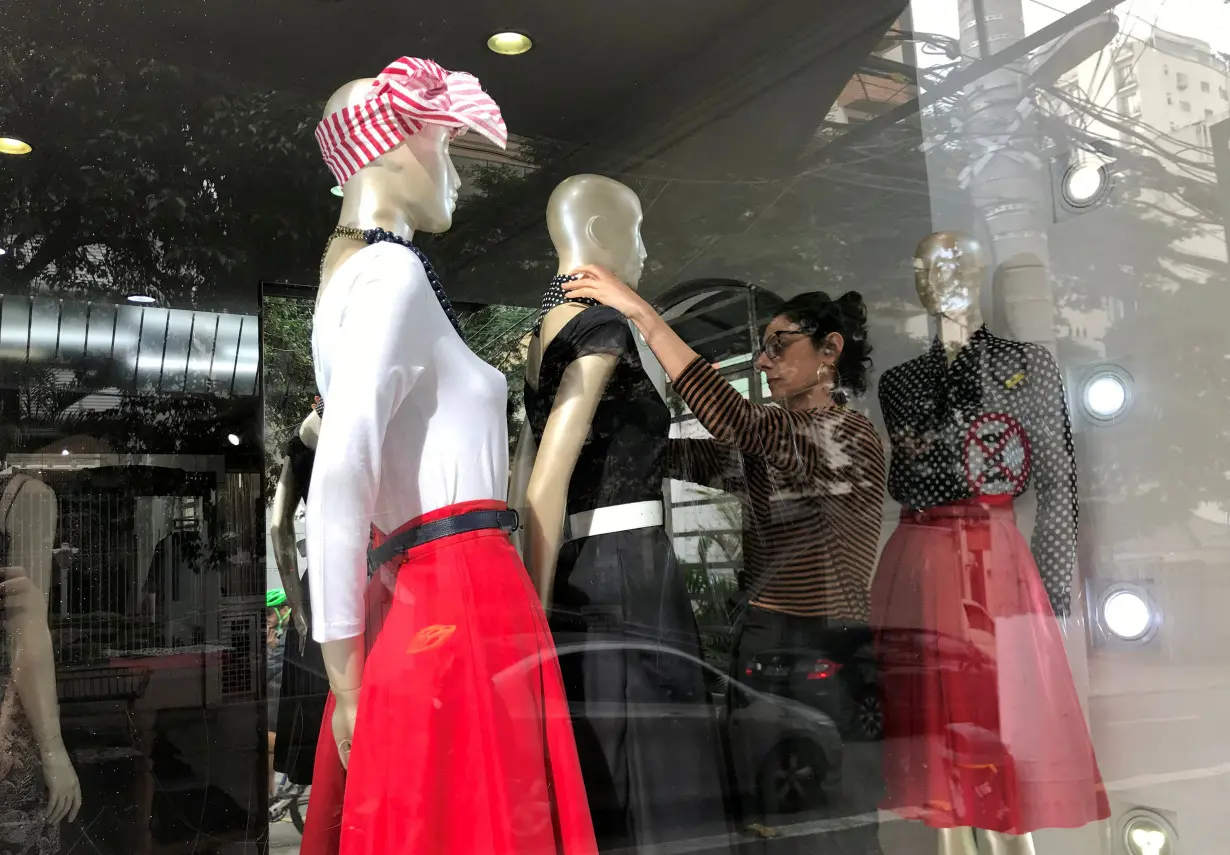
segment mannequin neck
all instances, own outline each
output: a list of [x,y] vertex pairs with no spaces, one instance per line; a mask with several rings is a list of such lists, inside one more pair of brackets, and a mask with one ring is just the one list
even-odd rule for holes
[[[570,249],[562,249],[557,247],[559,262],[557,270],[558,275],[563,276],[582,266],[589,265],[607,268],[608,264],[605,259],[600,258],[594,253],[585,252],[574,248]],[[634,290],[637,290],[637,283],[624,283]]]
[[954,361],[957,355],[968,343],[971,337],[983,324],[982,316],[978,308],[973,307],[960,314],[943,313],[934,316],[936,323],[937,335],[944,348],[948,363]]
[[337,225],[362,229],[382,228],[407,240],[412,240],[416,227],[407,214],[404,202],[393,198],[384,182],[368,182],[361,171],[351,182],[359,186],[347,187]]

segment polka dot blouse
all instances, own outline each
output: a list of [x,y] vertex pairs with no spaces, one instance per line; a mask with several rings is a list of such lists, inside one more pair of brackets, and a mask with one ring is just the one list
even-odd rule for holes
[[887,371],[880,382],[880,400],[891,444],[891,462],[888,481],[889,493],[907,509],[920,510],[980,496],[1021,495],[1032,482],[1037,498],[1037,513],[1031,548],[1056,615],[1066,615],[1070,609],[1078,514],[1076,472],[1069,417],[1058,367],[1049,352],[1038,345],[1000,339],[981,326],[949,366],[942,343],[936,338],[928,353]]

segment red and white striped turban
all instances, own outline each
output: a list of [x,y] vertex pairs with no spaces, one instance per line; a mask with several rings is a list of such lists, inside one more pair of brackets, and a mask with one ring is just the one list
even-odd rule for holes
[[326,163],[341,186],[362,168],[429,124],[440,125],[450,129],[453,138],[474,129],[501,148],[506,148],[508,134],[499,107],[482,88],[477,78],[465,72],[449,72],[431,60],[403,57],[391,64],[377,77],[363,103],[347,107],[328,116],[320,123],[315,134]]

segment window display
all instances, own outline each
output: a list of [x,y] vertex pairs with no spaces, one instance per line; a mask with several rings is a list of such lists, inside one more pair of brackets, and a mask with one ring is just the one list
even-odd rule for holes
[[1230,468],[1219,443],[1230,398],[1224,327],[1230,300],[1225,181],[1230,173],[1230,6],[1220,0],[904,0],[491,5],[462,0],[427,14],[411,4],[148,4],[11,0],[0,45],[0,731],[0,854],[249,855],[546,851],[883,855],[1191,855],[1220,851],[1226,819]]

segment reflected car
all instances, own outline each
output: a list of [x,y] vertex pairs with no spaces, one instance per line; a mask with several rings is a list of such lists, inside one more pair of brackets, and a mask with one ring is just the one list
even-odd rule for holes
[[883,738],[883,710],[879,691],[871,629],[845,632],[831,640],[807,646],[782,647],[764,651],[740,664],[740,678],[751,687],[769,695],[790,699],[822,712],[837,724],[844,740],[873,741]]
[[[713,728],[716,722],[725,750],[727,784],[738,794],[738,808],[744,816],[797,814],[825,806],[840,791],[844,745],[837,727],[827,714],[790,699],[765,693],[741,682],[733,681],[705,661],[666,645],[622,640],[604,640],[557,644],[556,653],[562,665],[568,657],[598,651],[630,651],[682,657],[684,667],[698,667],[705,672],[706,682],[724,686],[725,694],[714,696],[711,703],[645,704],[589,704],[588,716],[689,718],[697,728]],[[674,799],[704,798],[704,793],[673,793]],[[537,666],[536,657],[523,661],[522,668]]]

